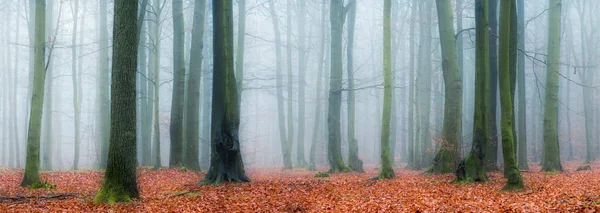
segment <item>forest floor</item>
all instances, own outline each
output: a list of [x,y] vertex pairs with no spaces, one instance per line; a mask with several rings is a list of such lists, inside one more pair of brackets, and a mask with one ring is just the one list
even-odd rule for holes
[[93,199],[101,184],[103,173],[95,171],[44,172],[40,175],[42,179],[56,185],[56,189],[27,189],[19,186],[24,170],[10,169],[0,169],[0,212],[206,212],[417,212],[589,212],[600,211],[600,164],[591,164],[593,171],[575,172],[579,162],[566,162],[562,164],[568,172],[556,173],[542,173],[539,166],[531,164],[531,170],[522,172],[526,189],[516,192],[506,192],[500,191],[505,182],[500,171],[487,173],[491,182],[475,184],[453,184],[454,175],[423,175],[421,171],[412,171],[396,169],[396,179],[373,181],[367,179],[374,176],[379,172],[373,167],[367,166],[367,173],[353,173],[333,174],[325,178],[314,178],[315,172],[298,169],[290,171],[282,171],[278,168],[266,169],[248,169],[247,174],[254,181],[250,183],[211,185],[196,185],[205,174],[177,169],[166,169],[151,171],[143,168],[138,170],[138,181],[141,199],[132,203],[111,205],[94,203]]

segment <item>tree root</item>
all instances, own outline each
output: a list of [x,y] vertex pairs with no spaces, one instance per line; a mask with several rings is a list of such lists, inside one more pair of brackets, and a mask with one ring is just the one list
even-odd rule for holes
[[72,197],[76,197],[80,194],[74,193],[66,193],[64,194],[53,194],[45,196],[27,196],[7,197],[3,197],[5,196],[0,197],[0,202],[12,201],[13,202],[22,201],[26,201],[32,199],[42,200],[49,199],[64,199]]

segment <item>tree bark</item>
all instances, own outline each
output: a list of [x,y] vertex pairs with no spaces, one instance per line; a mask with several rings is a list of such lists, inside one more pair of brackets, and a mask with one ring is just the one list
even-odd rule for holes
[[504,176],[507,180],[506,184],[503,188],[503,190],[519,190],[523,188],[523,181],[517,167],[517,163],[515,157],[514,147],[513,120],[513,106],[511,94],[511,74],[510,49],[512,36],[510,31],[517,28],[511,27],[511,12],[514,6],[511,6],[515,0],[507,0],[501,1],[500,16],[500,25],[499,58],[500,62],[499,67],[500,99],[501,99],[501,123],[502,145],[502,149],[504,161]]
[[188,83],[188,93],[186,109],[187,122],[186,127],[186,150],[184,166],[195,171],[200,171],[199,156],[199,144],[200,102],[200,86],[202,70],[203,57],[202,53],[204,44],[203,44],[205,9],[205,0],[196,0],[194,5],[194,14],[192,34],[192,41],[190,55],[190,63]]
[[563,169],[560,160],[558,130],[558,107],[559,79],[560,57],[561,9],[561,0],[549,0],[549,21],[548,46],[546,88],[545,92],[544,111],[544,144],[543,153],[544,158],[542,164],[542,171],[562,171]]
[[[489,117],[489,132],[490,140],[486,155],[487,161],[487,171],[493,171],[498,170],[497,160],[498,146],[497,118],[498,94],[498,46],[497,39],[491,39],[489,51],[490,51],[490,109],[488,117]],[[498,17],[497,12],[498,4],[498,0],[489,0],[488,10],[489,14],[489,23],[491,36],[498,36]]]
[[113,53],[111,95],[111,120],[110,141],[107,166],[102,186],[94,199],[97,202],[115,203],[116,202],[131,202],[131,198],[139,198],[139,193],[136,178],[136,103],[135,91],[136,89],[136,68],[138,44],[137,30],[137,17],[138,5],[136,1],[119,0],[115,0],[114,14]]
[[[27,148],[27,155],[24,176],[20,186],[29,186],[40,181],[39,170],[40,158],[39,160],[42,113],[44,101],[45,71],[45,61],[44,57],[45,41],[45,35],[46,31],[45,20],[46,7],[45,0],[35,0],[35,17],[34,62],[33,91],[32,91],[28,133]],[[19,160],[17,155],[17,157],[17,163]]]
[[471,182],[484,182],[488,180],[485,172],[485,160],[486,150],[489,142],[488,131],[489,114],[488,113],[490,107],[489,66],[489,35],[488,31],[489,27],[488,18],[488,0],[475,0],[475,7],[476,35],[476,41],[475,90],[474,114],[473,119],[474,123],[473,128],[473,141],[471,150],[469,155],[462,160],[456,171],[456,176],[458,181]]
[[275,36],[276,62],[276,76],[277,98],[278,116],[279,132],[281,144],[283,163],[283,169],[292,169],[291,152],[291,143],[289,143],[286,133],[285,118],[285,112],[283,104],[283,99],[282,68],[281,37],[280,33],[278,15],[277,17],[276,11],[273,0],[269,0],[269,8],[271,15]]
[[[525,71],[525,56],[523,52],[519,51],[518,54],[518,72],[517,76],[518,86],[518,114],[518,150],[517,154],[518,158],[518,168],[524,170],[529,169],[528,165],[527,156],[527,134],[526,117],[527,119],[526,110],[526,100]],[[519,49],[524,50],[525,48],[525,35],[524,26],[525,22],[524,17],[525,17],[524,0],[518,0],[517,10],[518,16],[518,36],[519,34],[518,45]]]
[[297,0],[298,32],[298,75],[298,133],[296,166],[302,168],[306,167],[307,163],[305,157],[305,91],[306,77],[307,59],[306,38],[306,29],[305,25],[306,13],[306,4],[305,0]]
[[356,17],[356,0],[351,0],[349,4],[347,22],[348,20],[347,34],[348,32],[347,45],[347,64],[348,86],[348,122],[348,147],[349,151],[348,156],[348,166],[354,171],[360,172],[364,172],[363,167],[363,162],[359,159],[358,154],[358,142],[355,136],[355,102],[354,79],[354,72],[353,61],[355,21]]
[[246,176],[241,154],[241,148],[239,138],[239,131],[240,115],[238,93],[234,71],[233,56],[233,22],[232,1],[213,0],[212,4],[213,8],[213,59],[214,63],[213,78],[213,93],[212,97],[213,101],[212,114],[211,161],[209,170],[201,183],[218,184],[224,181],[231,182],[248,182],[251,180]]
[[170,127],[170,137],[171,143],[169,165],[172,168],[182,166],[183,160],[183,117],[185,84],[184,41],[183,5],[182,0],[173,0],[172,12],[173,14],[173,27],[174,31],[173,38],[173,85],[171,110]]

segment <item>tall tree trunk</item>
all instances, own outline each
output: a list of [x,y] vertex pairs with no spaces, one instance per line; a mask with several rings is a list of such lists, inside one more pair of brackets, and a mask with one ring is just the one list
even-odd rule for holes
[[562,171],[563,169],[560,160],[558,130],[558,105],[560,57],[561,9],[561,0],[549,0],[549,26],[548,41],[547,72],[544,108],[544,146],[543,153],[544,158],[542,164],[542,171]]
[[392,92],[393,88],[392,81],[391,44],[391,0],[384,0],[383,17],[383,59],[384,91],[384,102],[382,120],[381,139],[380,137],[381,149],[381,173],[374,179],[388,179],[396,177],[392,168],[392,163],[390,157],[390,130],[392,101]]
[[306,13],[306,4],[305,0],[297,0],[298,32],[298,68],[298,129],[297,150],[296,167],[307,167],[307,163],[305,157],[305,143],[304,139],[305,135],[305,92],[307,60],[306,37],[306,29],[305,25]]
[[[49,62],[46,73],[46,84],[44,101],[45,103],[43,111],[42,126],[43,139],[42,142],[42,169],[47,171],[52,170],[52,148],[53,144],[52,119],[52,109],[53,69],[53,65],[50,56],[48,57]],[[53,35],[53,0],[47,0],[46,3],[46,26],[47,30],[46,33],[46,37],[50,39],[50,41],[54,40]],[[15,54],[15,73],[18,73],[19,68],[18,67],[19,54]],[[19,32],[19,19],[17,18],[16,33],[16,37],[18,40]],[[18,47],[15,47],[15,52],[18,53]],[[17,10],[19,14],[21,10]],[[19,17],[21,16],[19,15],[16,16]]]
[[136,103],[135,91],[136,89],[136,68],[138,44],[137,30],[137,16],[138,6],[137,1],[115,0],[114,15],[114,27],[113,36],[114,42],[112,62],[111,107],[111,120],[110,141],[107,166],[102,186],[94,199],[95,202],[104,202],[108,203],[123,202],[131,202],[131,198],[139,198],[139,193],[136,178]]
[[[463,98],[462,106],[464,106],[461,113],[466,115],[471,112],[468,107],[470,101],[467,96],[467,92],[470,92],[469,86],[472,84],[467,83],[466,76],[466,71],[464,68],[464,45],[463,34],[459,32],[463,31],[463,0],[456,0],[455,4],[456,8],[456,32],[461,34],[457,34],[456,39],[458,67],[460,73],[461,81],[464,82],[463,87],[463,96],[468,98]],[[467,128],[461,128],[461,139],[458,144],[459,156],[463,153],[463,145],[462,140],[463,136],[467,135]],[[461,125],[466,127],[470,124],[468,116],[465,116],[462,121]]]
[[518,29],[517,25],[518,25],[517,15],[516,0],[512,0],[510,7],[510,29],[509,60],[510,85],[511,102],[513,105],[513,110],[512,117],[511,121],[513,121],[512,129],[514,141],[514,147],[513,145],[515,156],[518,152],[517,147],[518,144],[516,128],[517,125],[515,117],[516,113],[515,100],[516,81],[517,75],[517,59],[518,37]]
[[173,16],[173,27],[174,31],[173,38],[173,85],[171,110],[170,127],[170,138],[171,142],[170,149],[170,155],[169,166],[173,168],[181,166],[183,162],[183,116],[185,84],[184,49],[184,34],[183,11],[183,4],[182,0],[173,0],[172,12]]
[[409,57],[409,78],[408,82],[409,86],[408,113],[408,121],[407,125],[408,129],[408,139],[407,143],[408,155],[408,160],[406,168],[411,169],[415,168],[415,132],[414,127],[416,126],[418,130],[418,125],[415,125],[415,86],[416,84],[414,76],[415,74],[415,61],[414,57],[415,49],[415,25],[417,14],[417,0],[413,0],[411,7],[411,20],[410,25],[409,44],[410,48]]
[[515,27],[511,27],[511,11],[514,7],[510,5],[516,0],[506,0],[501,1],[500,14],[500,25],[499,58],[500,62],[499,67],[500,96],[501,100],[501,123],[502,145],[502,149],[504,161],[504,176],[507,180],[506,184],[503,188],[503,190],[519,190],[523,188],[523,182],[517,166],[514,149],[513,118],[513,106],[511,94],[510,52],[511,40],[512,36],[511,31]]
[[[151,166],[151,126],[152,118],[147,116],[148,112],[152,110],[152,108],[148,101],[150,98],[148,83],[152,79],[148,68],[147,45],[148,41],[147,34],[147,26],[142,26],[141,30],[142,32],[139,37],[140,46],[138,48],[138,63],[139,81],[140,89],[139,93],[141,97],[137,99],[139,101],[140,109],[139,116],[140,114],[140,132],[139,145],[141,156],[140,164],[143,166]],[[141,22],[142,25],[145,25],[145,22]],[[139,8],[142,10],[147,10],[144,8]]]
[[485,172],[485,160],[486,150],[489,142],[488,131],[489,114],[488,113],[490,107],[489,62],[489,35],[488,31],[489,27],[488,18],[488,0],[475,0],[475,7],[476,35],[476,40],[475,89],[474,114],[473,119],[474,123],[473,128],[473,141],[471,150],[469,155],[464,158],[459,165],[456,174],[457,180],[468,182],[484,182],[488,180]]
[[344,7],[342,0],[331,0],[330,9],[331,39],[331,61],[330,84],[328,102],[328,113],[327,117],[328,127],[328,159],[330,166],[330,172],[340,172],[351,171],[351,169],[344,164],[341,152],[341,125],[340,118],[341,114],[342,80],[342,33],[345,17],[348,10],[348,6]]
[[[490,53],[490,109],[488,117],[489,117],[489,131],[490,139],[487,151],[487,170],[489,171],[498,170],[497,160],[498,144],[497,120],[498,92],[498,44],[497,39],[490,39]],[[488,10],[489,14],[489,19],[490,33],[493,38],[498,35],[498,20],[497,9],[499,0],[489,0]]]
[[288,79],[287,86],[287,141],[289,145],[290,149],[290,157],[291,157],[293,142],[294,131],[293,126],[293,85],[292,62],[292,39],[291,35],[292,31],[291,2],[292,1],[288,0],[286,4],[286,10],[287,14],[286,17],[287,23],[286,28],[287,26],[286,35],[286,49],[287,81]]
[[283,103],[283,99],[282,68],[281,37],[280,33],[278,16],[277,16],[273,0],[269,0],[269,7],[273,24],[275,35],[276,57],[276,76],[277,98],[278,116],[279,132],[281,144],[282,151],[283,165],[283,169],[292,169],[291,152],[291,144],[288,140],[286,133],[285,118],[285,113]]
[[77,72],[77,63],[78,59],[77,52],[77,38],[79,7],[79,0],[75,0],[74,5],[72,5],[73,17],[73,31],[71,43],[71,53],[72,57],[71,66],[72,74],[71,78],[72,80],[73,98],[74,120],[73,118],[74,126],[74,158],[72,168],[73,170],[77,170],[79,165],[80,151],[80,128],[81,114],[79,93],[81,92],[79,89],[79,76]]
[[233,46],[234,41],[233,36],[232,1],[213,0],[212,4],[213,8],[213,59],[214,63],[213,78],[213,93],[212,97],[213,101],[212,114],[211,161],[209,170],[202,182],[210,184],[217,184],[224,181],[233,182],[248,182],[251,180],[246,176],[241,154],[242,150],[240,144],[239,137],[240,109],[239,111],[238,93],[234,70],[233,57],[234,59]]
[[98,74],[97,78],[98,82],[98,89],[97,93],[98,99],[98,127],[99,141],[98,141],[100,149],[99,156],[99,168],[106,168],[106,164],[108,156],[109,136],[110,127],[109,129],[110,120],[109,113],[110,113],[109,86],[109,66],[110,60],[108,51],[109,47],[108,43],[107,14],[107,1],[99,0],[99,35],[100,39],[98,45],[99,45],[98,68]]
[[462,138],[461,134],[462,116],[462,83],[458,65],[455,34],[454,32],[452,12],[450,0],[436,0],[436,3],[438,16],[440,40],[442,53],[442,65],[445,88],[445,95],[444,118],[442,134],[442,143],[434,158],[432,167],[429,171],[432,173],[453,173],[459,162],[459,142]]
[[[211,146],[211,122],[210,118],[212,109],[211,102],[212,76],[211,61],[207,59],[206,63],[203,63],[203,71],[204,73],[203,78],[202,103],[203,101],[202,112],[202,130],[201,147],[200,164],[203,169],[209,169]],[[211,34],[207,34],[205,42],[207,48],[204,48],[205,51],[203,55],[208,56],[205,58],[212,58],[212,49],[208,48],[211,41]],[[212,10],[207,10],[205,17],[209,17]],[[206,21],[205,24],[207,24],[204,29],[208,29],[207,28],[209,21]],[[207,4],[211,3],[209,1]]]
[[431,38],[431,9],[433,0],[424,0],[419,2],[420,26],[420,36],[419,57],[418,61],[419,67],[418,75],[419,81],[417,85],[419,96],[418,94],[419,122],[419,141],[417,141],[419,147],[417,154],[415,165],[415,169],[420,169],[426,166],[431,160],[431,154],[427,152],[431,149],[430,123],[431,105],[431,77],[432,73],[431,56]]
[[358,143],[355,137],[355,99],[354,82],[353,53],[355,24],[356,14],[356,0],[351,0],[349,4],[348,16],[347,18],[348,24],[347,33],[348,31],[347,61],[348,89],[348,147],[349,151],[348,158],[348,166],[353,170],[359,172],[364,172],[363,167],[363,162],[359,159],[358,154]]
[[313,129],[313,134],[311,144],[309,162],[309,170],[313,171],[316,170],[316,159],[317,144],[319,140],[319,135],[322,123],[322,115],[321,117],[322,109],[322,100],[322,85],[324,65],[325,47],[325,41],[326,37],[325,32],[326,24],[325,20],[326,16],[326,0],[322,0],[321,5],[321,18],[320,35],[320,39],[319,56],[317,61],[318,63],[316,91],[316,105],[314,122]]
[[45,24],[45,18],[46,9],[45,0],[35,0],[35,11],[36,15],[35,20],[34,73],[33,90],[31,102],[31,107],[28,133],[27,148],[27,156],[25,170],[23,179],[20,185],[23,186],[29,186],[40,181],[39,170],[40,159],[39,159],[42,116],[45,79],[45,62],[44,57],[46,25]]
[[237,87],[239,91],[239,97],[241,102],[242,93],[243,89],[244,69],[244,58],[245,44],[246,22],[246,0],[238,0],[238,27],[237,42],[237,46],[235,70],[237,83]]
[[[518,158],[518,168],[525,170],[529,169],[527,159],[527,141],[526,112],[526,100],[525,71],[525,56],[522,51],[518,51],[518,68],[517,81],[519,94],[518,95],[518,150],[517,154]],[[518,0],[517,10],[518,16],[518,36],[519,34],[518,45],[519,49],[524,51],[525,47],[525,35],[524,26],[525,22],[524,17],[525,17],[524,0]]]
[[196,171],[200,171],[199,156],[199,142],[200,104],[200,86],[202,70],[203,57],[202,53],[203,49],[204,24],[205,14],[205,0],[196,0],[194,8],[194,16],[192,34],[192,40],[190,56],[190,63],[188,83],[188,93],[186,109],[187,122],[186,127],[186,151],[184,165],[186,167]]
[[154,92],[153,97],[153,137],[153,141],[154,169],[158,169],[162,166],[161,162],[160,141],[160,115],[159,110],[160,76],[160,28],[162,8],[164,8],[160,4],[160,0],[153,0],[152,6],[154,13],[154,18],[150,25],[150,38],[153,45],[153,50],[151,56],[152,62],[151,66],[154,74],[153,79]]

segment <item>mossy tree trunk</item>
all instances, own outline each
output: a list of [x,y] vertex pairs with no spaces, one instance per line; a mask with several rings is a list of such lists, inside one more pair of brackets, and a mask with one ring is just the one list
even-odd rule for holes
[[[40,142],[44,96],[45,76],[45,44],[46,22],[45,24],[46,5],[45,0],[35,0],[35,28],[34,51],[34,65],[33,88],[31,102],[29,121],[29,125],[27,133],[27,155],[24,176],[20,186],[29,186],[40,181],[39,170],[40,158]],[[17,157],[17,163],[19,160]]]
[[316,92],[316,101],[315,118],[313,128],[313,134],[311,144],[308,167],[312,171],[316,170],[316,156],[317,144],[319,139],[321,126],[322,126],[322,105],[321,101],[322,95],[322,85],[324,65],[325,47],[325,30],[326,24],[325,20],[326,14],[326,2],[327,1],[323,0],[321,4],[321,16],[320,37],[320,42],[318,64]]
[[[525,67],[525,57],[524,52],[518,51],[518,69],[517,73],[518,97],[518,150],[517,154],[518,158],[518,168],[525,170],[529,169],[528,165],[527,156],[527,134],[526,117],[527,119],[526,110],[526,104]],[[525,22],[524,17],[525,17],[524,0],[518,0],[517,10],[518,16],[518,45],[519,49],[524,50],[525,48],[525,35],[524,26]]]
[[383,17],[383,60],[384,92],[384,100],[382,120],[381,139],[380,137],[381,149],[381,165],[382,167],[379,175],[374,179],[388,179],[396,177],[392,168],[392,163],[390,157],[390,129],[392,105],[392,92],[393,88],[392,81],[391,45],[391,0],[384,0]]
[[327,122],[328,124],[328,159],[330,166],[330,172],[342,172],[351,171],[351,169],[344,164],[341,152],[341,120],[340,122],[341,110],[342,84],[342,34],[344,21],[350,6],[344,6],[343,0],[331,0],[330,9],[331,41],[331,64],[330,81]]
[[549,0],[549,23],[548,42],[547,71],[544,107],[544,143],[543,152],[542,171],[562,171],[563,169],[560,160],[559,148],[558,125],[559,80],[560,62],[560,57],[561,9],[562,7],[561,0]]
[[488,31],[489,27],[488,18],[488,0],[475,0],[476,39],[475,88],[473,138],[472,148],[468,156],[463,159],[456,170],[457,181],[474,182],[485,182],[487,178],[485,170],[485,159],[487,147],[489,142],[488,131],[489,114],[488,113],[490,107],[489,66],[489,35]]
[[206,4],[205,0],[196,0],[194,6],[194,13],[192,35],[192,41],[190,53],[189,76],[187,85],[188,87],[186,113],[187,118],[186,121],[186,150],[184,162],[185,167],[196,171],[200,171],[199,156],[199,147],[200,101],[200,88],[201,80],[203,55],[202,54],[204,43],[203,44],[205,11]]
[[279,132],[281,144],[283,163],[283,169],[292,169],[291,150],[291,144],[288,140],[286,132],[285,119],[285,111],[283,102],[284,96],[283,98],[282,68],[283,68],[282,63],[281,40],[281,35],[279,27],[279,22],[277,14],[275,8],[273,0],[269,0],[269,8],[271,15],[275,36],[276,62],[276,74],[277,100],[278,116]]
[[353,90],[354,86],[354,69],[353,65],[354,37],[355,28],[356,10],[356,0],[351,0],[349,7],[347,19],[348,23],[347,30],[348,36],[347,45],[347,64],[348,86],[348,111],[347,109],[348,117],[348,132],[347,130],[348,138],[348,166],[353,170],[359,172],[364,172],[363,167],[363,162],[359,159],[358,154],[358,142],[355,136],[355,91]]
[[511,94],[510,63],[511,29],[511,13],[512,5],[514,0],[501,0],[500,17],[500,25],[499,58],[500,59],[499,68],[500,97],[501,101],[501,123],[502,147],[504,162],[504,176],[508,181],[502,190],[518,190],[523,188],[523,182],[516,163],[514,147],[513,120],[513,107]]
[[429,171],[432,173],[454,173],[459,161],[459,142],[462,138],[461,134],[462,116],[462,82],[458,65],[456,45],[456,40],[454,32],[452,12],[450,0],[436,0],[437,11],[438,15],[438,22],[442,54],[442,65],[445,88],[445,94],[444,119],[442,133],[442,143],[434,158],[432,166]]
[[137,17],[138,5],[136,1],[120,0],[115,0],[114,13],[113,44],[111,98],[111,120],[110,141],[107,165],[102,186],[94,199],[97,202],[115,203],[116,202],[130,202],[132,198],[139,198],[139,193],[136,178],[136,163],[137,159],[136,144],[136,70],[138,42],[137,31]]
[[490,33],[493,39],[490,39],[490,79],[490,108],[488,116],[489,120],[489,134],[490,140],[486,155],[487,166],[486,170],[491,171],[498,170],[497,162],[498,144],[497,110],[498,102],[497,104],[498,90],[498,43],[496,37],[498,34],[498,15],[497,11],[498,5],[498,0],[489,0],[488,11]]
[[242,158],[239,137],[240,111],[237,86],[235,77],[233,60],[234,56],[233,22],[232,1],[212,0],[213,20],[213,59],[214,63],[213,76],[213,80],[211,136],[211,157],[210,166],[208,172],[201,183],[218,184],[224,181],[233,182],[248,182],[251,180],[246,176]]
[[172,6],[173,22],[173,84],[171,109],[170,126],[170,154],[169,165],[171,168],[182,166],[183,162],[183,129],[185,80],[184,53],[184,28],[183,5],[183,0],[173,0]]
[[305,92],[307,61],[308,52],[306,48],[307,45],[306,40],[306,32],[307,30],[305,26],[306,18],[306,4],[305,0],[297,0],[298,32],[298,93],[298,133],[296,166],[302,168],[306,167],[307,163],[305,157]]

